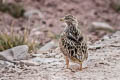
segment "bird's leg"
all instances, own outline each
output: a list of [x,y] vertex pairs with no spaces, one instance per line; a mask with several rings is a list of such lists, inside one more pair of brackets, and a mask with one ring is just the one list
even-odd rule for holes
[[82,71],[83,69],[87,69],[89,67],[84,67],[82,66],[82,62],[80,62],[80,65],[79,70]]
[[81,72],[82,70],[82,62],[80,62],[80,68],[79,68]]
[[66,67],[68,70],[69,66],[69,59],[66,55],[65,57],[66,63]]

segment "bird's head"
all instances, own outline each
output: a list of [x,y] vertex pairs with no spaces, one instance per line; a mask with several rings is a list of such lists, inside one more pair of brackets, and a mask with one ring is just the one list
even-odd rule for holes
[[66,16],[60,19],[60,21],[64,21],[65,23],[69,25],[70,24],[77,24],[77,20],[74,16],[70,15],[66,15]]

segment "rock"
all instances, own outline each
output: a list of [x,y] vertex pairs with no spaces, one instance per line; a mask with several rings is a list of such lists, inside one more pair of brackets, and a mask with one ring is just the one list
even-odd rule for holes
[[26,45],[22,45],[20,46],[14,47],[10,49],[6,50],[2,52],[0,52],[0,60],[5,60],[13,62],[16,61],[20,60],[25,59],[28,57],[28,46]]
[[39,66],[40,64],[39,63],[28,60],[22,60],[19,62],[28,66]]
[[92,22],[91,26],[90,27],[90,31],[99,30],[107,31],[110,32],[115,32],[115,29],[113,27],[106,23],[102,22]]
[[40,52],[45,52],[49,50],[57,47],[58,45],[58,43],[54,41],[51,41],[46,44],[44,44],[46,45],[42,47],[38,50],[38,54]]
[[31,54],[32,57],[40,57],[44,55],[40,53],[38,54]]
[[35,17],[33,16],[37,16],[37,18],[41,18],[39,19],[43,18],[43,16],[41,12],[39,10],[35,9],[30,9],[32,10],[27,10],[24,14],[25,17],[29,19],[30,18]]
[[43,58],[37,57],[32,59],[31,60],[31,61],[36,62],[41,64],[45,64],[53,62],[57,62],[57,60],[61,61],[59,59],[51,58]]
[[0,69],[6,67],[14,65],[14,64],[7,61],[0,60]]

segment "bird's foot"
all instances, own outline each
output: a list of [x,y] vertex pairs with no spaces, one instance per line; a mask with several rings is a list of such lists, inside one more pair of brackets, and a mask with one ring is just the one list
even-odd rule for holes
[[78,68],[79,71],[83,71],[81,70],[86,69],[89,67],[85,67],[83,68]]

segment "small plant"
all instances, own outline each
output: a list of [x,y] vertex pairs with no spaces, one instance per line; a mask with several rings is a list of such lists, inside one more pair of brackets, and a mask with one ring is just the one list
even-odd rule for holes
[[19,18],[24,16],[25,9],[24,8],[22,5],[15,3],[4,3],[0,2],[0,11],[6,13],[7,13],[16,18]]
[[12,29],[10,34],[4,33],[2,32],[0,35],[0,51],[2,51],[16,46],[23,45],[28,45],[29,49],[29,52],[34,51],[36,49],[37,43],[36,44],[34,40],[32,41],[28,40],[28,35],[26,30],[25,30],[23,35],[18,34],[14,34],[13,30]]

